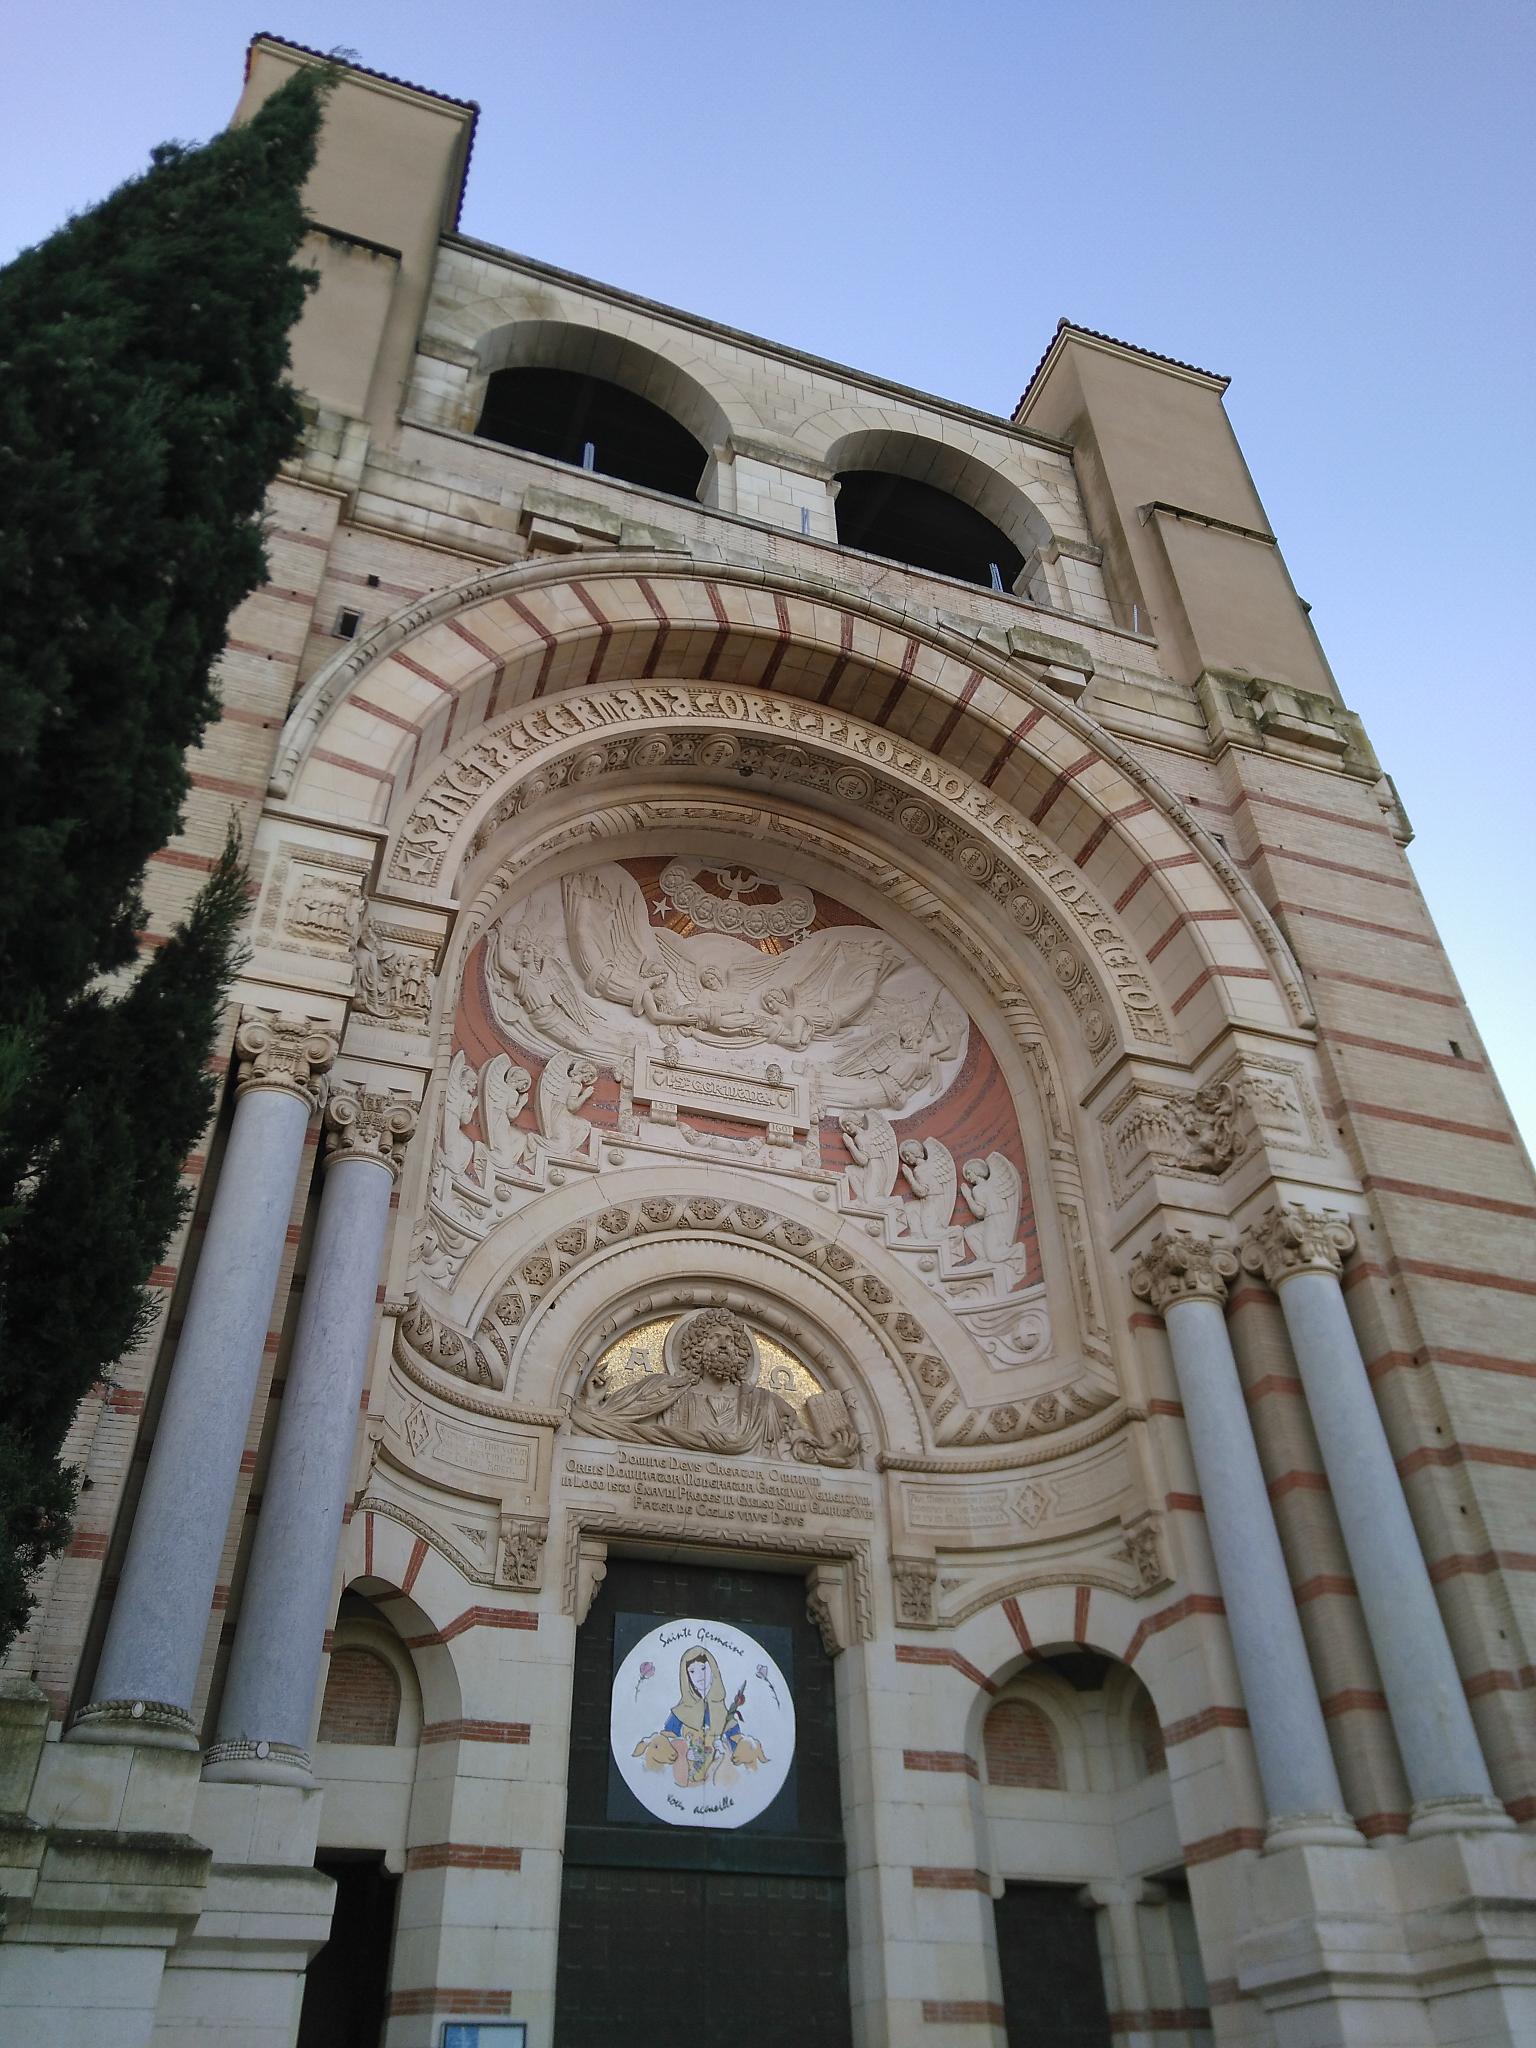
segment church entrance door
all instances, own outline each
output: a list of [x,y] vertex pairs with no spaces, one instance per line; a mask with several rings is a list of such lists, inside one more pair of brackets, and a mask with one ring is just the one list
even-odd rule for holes
[[805,1613],[805,1583],[796,1576],[615,1558],[577,1641],[557,1990],[555,2048],[669,2047],[682,2040],[731,2042],[733,2048],[847,2048],[850,2040],[843,1849],[832,1663]]

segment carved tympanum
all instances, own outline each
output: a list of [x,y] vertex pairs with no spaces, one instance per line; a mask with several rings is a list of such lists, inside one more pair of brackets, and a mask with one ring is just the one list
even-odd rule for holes
[[758,1384],[758,1347],[747,1325],[729,1309],[711,1306],[681,1317],[667,1340],[664,1371],[643,1374],[610,1390],[589,1381],[572,1407],[572,1421],[591,1435],[723,1455],[751,1455],[835,1466],[854,1464],[860,1448],[844,1396],[817,1395],[800,1412],[780,1395]]
[[1149,1249],[1137,1255],[1131,1274],[1131,1291],[1161,1315],[1180,1301],[1202,1299],[1220,1303],[1226,1301],[1226,1281],[1235,1276],[1240,1267],[1236,1254],[1213,1237],[1199,1236],[1182,1228],[1155,1238]]
[[1343,1259],[1356,1248],[1356,1235],[1346,1219],[1334,1211],[1312,1211],[1299,1204],[1271,1208],[1261,1220],[1246,1230],[1240,1256],[1245,1270],[1262,1273],[1272,1287],[1297,1273],[1311,1271],[1341,1274]]

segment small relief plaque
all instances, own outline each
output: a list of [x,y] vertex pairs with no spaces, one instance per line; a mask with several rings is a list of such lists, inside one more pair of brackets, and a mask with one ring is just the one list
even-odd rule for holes
[[613,1681],[610,1723],[611,1758],[624,1784],[649,1815],[671,1826],[734,1830],[763,1815],[787,1783],[795,1751],[795,1711],[790,1685],[778,1662],[757,1638],[728,1624],[691,1617],[662,1624],[640,1638],[621,1661]]

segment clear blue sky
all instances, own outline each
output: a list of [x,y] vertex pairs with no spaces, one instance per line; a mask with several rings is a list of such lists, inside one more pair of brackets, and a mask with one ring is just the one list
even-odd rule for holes
[[1337,678],[1397,783],[1419,835],[1411,856],[1528,1143],[1536,1137],[1531,688],[1536,576],[1532,195],[1536,190],[1536,6],[1529,0],[983,0],[769,0],[769,4],[577,5],[285,0],[262,17],[218,0],[76,0],[9,10],[0,94],[0,261],[141,167],[156,140],[205,137],[229,119],[250,34],[261,27],[483,105],[463,227],[469,233],[794,345],[1006,414],[1061,316],[1232,375],[1229,411]]

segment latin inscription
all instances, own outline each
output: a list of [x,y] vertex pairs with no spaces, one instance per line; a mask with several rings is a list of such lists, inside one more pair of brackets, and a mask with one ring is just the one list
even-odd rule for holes
[[872,1515],[871,1499],[859,1488],[829,1483],[808,1472],[713,1460],[684,1460],[623,1450],[613,1458],[570,1457],[564,1466],[563,1483],[569,1493],[598,1493],[636,1513],[671,1522],[694,1519],[728,1529],[763,1527],[792,1530],[827,1521],[869,1522]]

